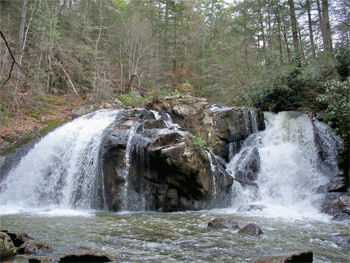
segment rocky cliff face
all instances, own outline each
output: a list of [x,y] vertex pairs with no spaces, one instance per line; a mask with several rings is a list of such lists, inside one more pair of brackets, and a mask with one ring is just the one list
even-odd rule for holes
[[231,202],[230,190],[233,180],[225,171],[225,163],[224,159],[228,159],[228,149],[232,143],[238,142],[259,129],[263,128],[261,119],[255,117],[260,115],[249,109],[211,106],[204,100],[187,96],[187,97],[174,100],[170,99],[159,105],[152,106],[159,111],[133,108],[125,111],[123,118],[114,127],[105,138],[102,153],[105,196],[108,209],[115,211],[123,209],[134,210],[173,211],[206,209],[216,207],[227,207]]

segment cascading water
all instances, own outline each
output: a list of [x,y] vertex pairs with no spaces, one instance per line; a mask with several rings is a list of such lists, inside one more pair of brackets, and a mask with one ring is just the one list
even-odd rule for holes
[[[228,165],[227,170],[233,177],[240,176],[249,181],[254,181],[258,186],[243,186],[236,182],[233,189],[233,207],[246,211],[253,209],[260,210],[262,214],[270,216],[281,216],[292,217],[296,215],[311,216],[318,214],[319,208],[323,195],[316,193],[319,186],[326,184],[331,176],[336,173],[335,152],[328,151],[328,162],[332,162],[333,170],[327,173],[324,169],[320,169],[319,149],[317,148],[315,131],[313,123],[307,114],[296,112],[282,112],[278,114],[265,113],[266,130],[252,135],[244,141],[241,151],[235,155]],[[258,158],[259,168],[252,172],[252,161]],[[319,140],[330,140],[325,137],[326,132],[317,134]]]
[[212,156],[214,155],[210,149],[206,149],[206,153],[210,164],[212,174],[213,188],[213,197],[216,198],[218,189],[217,188],[217,180],[216,175],[215,177],[217,167],[216,166],[214,163],[213,158]]
[[4,181],[0,183],[0,202],[1,210],[12,209],[16,207],[20,210],[49,208],[72,209],[70,208],[87,209],[92,208],[93,196],[97,171],[98,171],[99,148],[102,141],[104,132],[115,120],[120,112],[119,110],[102,110],[81,117],[63,126],[49,134],[38,143],[35,146],[8,175]]
[[[125,210],[131,210],[133,205],[133,195],[129,186],[130,184],[130,179],[129,177],[132,153],[133,150],[135,145],[133,145],[132,140],[136,133],[136,131],[140,124],[136,122],[132,124],[127,142],[127,146],[125,150],[124,162],[125,166],[124,170],[123,175],[125,182],[121,194],[121,200],[123,201],[123,205],[122,209]],[[140,207],[136,205],[137,209],[138,208]]]

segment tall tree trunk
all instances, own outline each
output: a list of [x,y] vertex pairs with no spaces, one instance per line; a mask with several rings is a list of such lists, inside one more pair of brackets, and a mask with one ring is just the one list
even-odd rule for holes
[[23,4],[21,18],[19,33],[19,39],[18,48],[19,54],[21,54],[23,50],[24,32],[25,25],[26,21],[26,17],[27,9],[28,0],[23,0]]
[[298,64],[296,65],[300,65],[300,51],[298,33],[298,29],[296,17],[295,12],[294,1],[292,0],[288,0],[288,4],[290,8],[290,13],[292,30],[293,40],[294,51],[295,61]]
[[329,19],[328,0],[322,0],[322,18],[323,26],[324,32],[323,30],[324,38],[324,48],[326,52],[332,53],[333,51],[332,41],[332,37],[330,23]]
[[291,53],[290,48],[289,46],[287,37],[286,32],[286,26],[284,22],[283,26],[284,26],[283,32],[283,36],[285,43],[286,48],[288,56],[289,63],[291,60]]
[[311,5],[310,0],[306,0],[306,6],[308,17],[309,36],[310,37],[311,49],[312,54],[315,58],[316,54],[316,49],[314,41],[313,29],[312,26],[311,9]]

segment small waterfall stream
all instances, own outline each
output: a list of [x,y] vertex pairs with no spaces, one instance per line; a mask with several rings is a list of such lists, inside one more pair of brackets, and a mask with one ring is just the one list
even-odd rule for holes
[[36,209],[46,207],[50,208],[54,207],[62,209],[90,209],[94,198],[96,174],[98,174],[98,169],[100,145],[102,141],[104,132],[113,122],[119,114],[120,110],[102,110],[84,116],[73,121],[57,129],[49,134],[38,143],[35,146],[8,175],[6,179],[0,183],[0,205],[2,210],[18,208],[19,209]]
[[217,188],[217,178],[215,176],[217,167],[216,166],[214,163],[213,158],[212,156],[214,155],[210,149],[206,149],[206,153],[209,161],[212,174],[213,188],[213,198],[215,199],[217,196],[218,189]]
[[[259,187],[249,186],[243,186],[236,182],[233,188],[233,207],[241,211],[258,210],[266,215],[286,217],[298,215],[313,216],[319,212],[319,206],[324,195],[316,193],[319,186],[326,184],[331,176],[337,174],[336,155],[336,145],[339,141],[334,135],[332,143],[333,151],[324,152],[324,159],[330,162],[325,166],[333,166],[331,170],[320,169],[320,163],[324,163],[319,154],[320,150],[316,142],[316,138],[325,144],[330,138],[325,136],[331,131],[324,132],[326,126],[322,126],[318,122],[314,125],[307,114],[296,112],[282,112],[278,114],[265,113],[266,130],[253,134],[245,140],[239,153],[234,156],[228,165],[227,171],[234,177],[254,182]],[[254,162],[258,162],[259,166],[257,170]],[[316,132],[314,126],[317,126]]]
[[132,140],[136,133],[136,131],[140,124],[137,122],[133,123],[132,124],[127,142],[127,145],[125,151],[124,162],[125,166],[124,170],[123,175],[125,182],[121,194],[121,200],[123,201],[122,208],[124,210],[130,210],[131,207],[136,206],[132,204],[133,200],[130,187],[130,179],[129,177],[132,153],[134,149],[135,145],[132,144]]

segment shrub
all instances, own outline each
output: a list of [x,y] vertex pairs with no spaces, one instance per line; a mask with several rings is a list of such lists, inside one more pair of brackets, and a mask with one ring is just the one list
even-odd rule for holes
[[143,98],[140,96],[131,91],[125,94],[120,94],[118,97],[118,98],[124,105],[129,106],[135,106],[139,105],[143,102]]
[[345,45],[347,46],[341,46],[337,48],[335,53],[336,65],[337,70],[341,80],[345,81],[350,75],[350,45]]
[[342,82],[333,80],[329,81],[324,84],[325,88],[325,93],[318,96],[317,100],[321,103],[326,104],[326,107],[324,119],[333,130],[345,141],[349,140],[350,134],[350,76],[346,81]]
[[281,84],[274,84],[270,88],[267,83],[261,83],[255,85],[251,87],[251,90],[248,96],[248,106],[259,108],[264,111],[268,111],[277,112],[285,110],[291,110],[299,106],[298,102],[298,98],[294,94],[294,93],[288,86]]
[[195,137],[193,137],[192,141],[193,139],[193,144],[198,146],[202,148],[204,148],[206,144],[206,141],[201,137],[202,136],[198,133],[197,132]]

